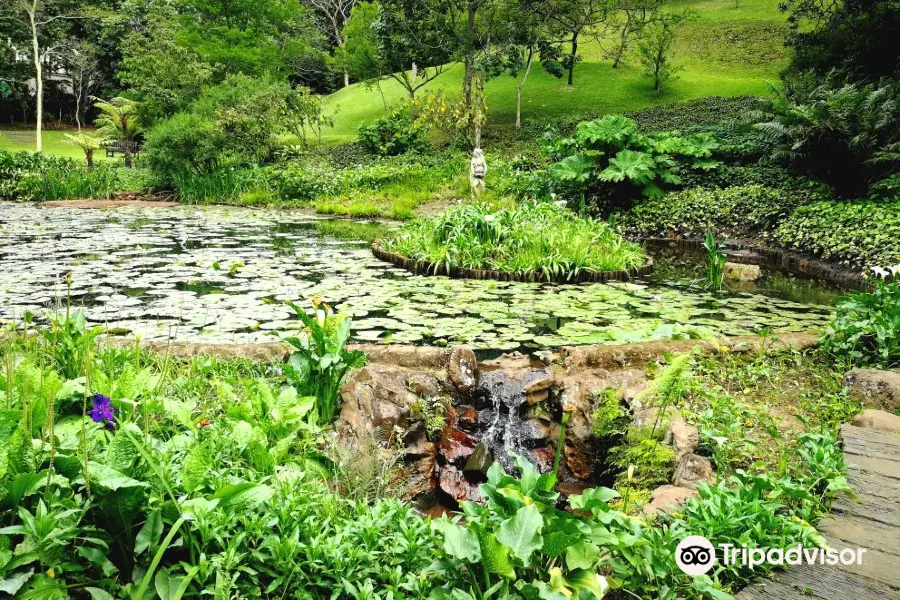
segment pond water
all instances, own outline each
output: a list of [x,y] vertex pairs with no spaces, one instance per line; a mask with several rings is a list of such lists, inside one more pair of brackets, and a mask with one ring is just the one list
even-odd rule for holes
[[427,343],[467,343],[479,349],[547,348],[565,344],[608,343],[705,336],[750,334],[765,328],[775,331],[800,331],[819,328],[827,321],[834,292],[781,276],[779,286],[711,293],[692,283],[690,274],[663,269],[657,280],[615,284],[556,285],[464,280],[417,276],[373,258],[367,242],[385,231],[384,225],[323,219],[297,212],[216,207],[82,209],[44,208],[26,204],[0,203],[0,322],[17,322],[27,312],[43,316],[66,297],[65,274],[71,271],[73,304],[83,309],[89,320],[122,335],[141,335],[143,339],[218,342],[268,342],[297,329],[286,300],[305,305],[316,296],[354,315],[354,339],[363,342]]

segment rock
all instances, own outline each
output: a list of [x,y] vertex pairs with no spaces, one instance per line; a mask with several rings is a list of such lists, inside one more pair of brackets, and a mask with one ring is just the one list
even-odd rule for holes
[[526,421],[522,427],[522,435],[524,439],[532,442],[536,442],[546,440],[551,437],[551,428],[549,424],[537,419]]
[[900,410],[900,372],[871,369],[853,369],[845,374],[844,381],[849,393],[850,398],[860,402],[867,407],[892,412]]
[[688,424],[680,417],[674,419],[670,428],[670,434],[676,455],[676,461],[680,461],[684,456],[694,453],[699,444],[699,433],[698,429]]
[[564,445],[563,454],[564,459],[569,472],[574,479],[584,481],[590,478],[592,473],[590,456],[587,444],[573,440],[567,439]]
[[422,398],[432,399],[441,396],[443,392],[440,379],[428,373],[421,372],[417,372],[410,375],[407,380],[408,389],[419,397]]
[[694,454],[688,454],[681,459],[675,471],[673,479],[673,484],[677,487],[681,487],[695,489],[701,483],[707,483],[711,484],[715,483],[715,473],[711,463],[707,458]]
[[900,432],[900,416],[882,410],[868,409],[853,418],[852,424],[859,427],[891,432]]
[[549,390],[555,383],[555,378],[550,374],[545,374],[541,371],[535,371],[535,376],[526,378],[526,383],[524,390],[526,394],[532,394]]
[[457,424],[460,428],[469,433],[473,433],[478,428],[479,420],[479,413],[473,406],[461,406],[456,409],[457,419]]
[[490,451],[483,443],[479,443],[472,454],[468,459],[463,469],[466,474],[471,474],[475,473],[486,476],[488,470],[494,461],[493,455]]
[[725,278],[735,281],[748,282],[757,281],[761,275],[760,267],[756,265],[726,262],[724,266],[724,272]]
[[466,500],[475,501],[480,500],[480,493],[478,492],[477,485],[470,483],[465,477],[462,471],[451,465],[444,465],[439,468],[438,477],[438,488],[454,500],[458,502]]
[[651,515],[659,512],[663,512],[667,513],[676,512],[684,505],[689,498],[695,498],[699,496],[696,490],[683,487],[678,487],[671,485],[663,485],[654,490],[651,494],[650,502],[643,507],[644,514]]
[[549,390],[545,389],[537,392],[530,393],[526,395],[526,401],[527,405],[532,406],[538,405],[546,402],[549,398]]
[[438,445],[438,450],[448,463],[455,463],[470,458],[479,442],[473,436],[461,430],[451,426],[447,426],[442,432]]
[[478,364],[474,353],[468,346],[453,346],[450,353],[450,358],[448,368],[448,377],[451,382],[457,389],[460,393],[466,393],[472,390],[476,385]]

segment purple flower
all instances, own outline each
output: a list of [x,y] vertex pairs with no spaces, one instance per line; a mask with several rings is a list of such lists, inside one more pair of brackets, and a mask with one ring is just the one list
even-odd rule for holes
[[111,405],[111,398],[98,393],[92,397],[93,408],[89,412],[91,419],[97,423],[105,423],[112,426],[115,415],[119,411]]

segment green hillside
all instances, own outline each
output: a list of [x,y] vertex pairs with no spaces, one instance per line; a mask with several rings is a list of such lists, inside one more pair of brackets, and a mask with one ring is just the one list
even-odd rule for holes
[[[576,67],[574,86],[570,88],[564,79],[556,79],[538,66],[532,71],[523,96],[523,120],[549,119],[592,112],[625,111],[712,95],[732,96],[748,94],[766,94],[786,62],[787,54],[783,44],[786,27],[775,0],[740,0],[736,8],[734,0],[679,0],[674,6],[695,10],[696,19],[683,25],[676,43],[675,58],[682,69],[677,79],[669,83],[658,97],[654,94],[650,80],[644,76],[635,56],[628,56],[625,63],[615,70],[604,56],[603,41],[594,40],[582,45],[579,53],[583,59]],[[335,125],[328,132],[327,138],[336,143],[355,138],[358,126],[386,113],[381,93],[374,87],[356,84],[330,95],[327,100],[328,107],[335,113]],[[489,81],[486,86],[489,126],[510,125],[515,122],[515,91],[517,80],[505,75]],[[462,65],[452,66],[418,94],[441,90],[449,96],[458,95],[463,71]],[[380,84],[388,108],[400,107],[409,99],[404,89],[389,78]]]

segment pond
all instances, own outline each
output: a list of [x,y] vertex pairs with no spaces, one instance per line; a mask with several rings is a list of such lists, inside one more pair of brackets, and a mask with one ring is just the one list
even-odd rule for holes
[[28,312],[40,317],[66,298],[65,273],[72,272],[72,303],[84,310],[88,319],[115,334],[140,335],[142,339],[240,343],[270,341],[297,329],[286,300],[306,305],[315,296],[353,314],[355,341],[428,344],[467,343],[478,349],[536,349],[562,345],[645,341],[660,339],[749,334],[760,331],[803,331],[822,327],[828,320],[835,292],[818,285],[775,274],[777,284],[711,294],[692,281],[692,274],[662,267],[653,280],[611,284],[557,285],[465,280],[418,276],[373,258],[367,242],[386,231],[379,223],[323,219],[298,212],[221,207],[125,208],[105,209],[42,208],[29,204],[0,203],[0,321],[17,322]]

